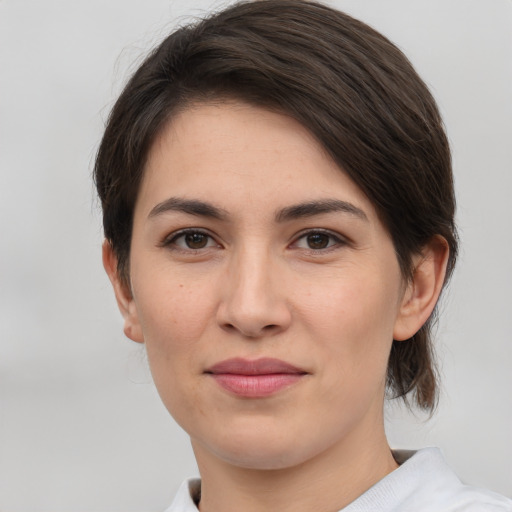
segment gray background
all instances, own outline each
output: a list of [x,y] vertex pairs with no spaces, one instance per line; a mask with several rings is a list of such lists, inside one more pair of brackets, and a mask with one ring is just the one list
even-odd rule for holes
[[[138,1],[0,0],[0,512],[144,511],[165,509],[182,479],[196,471],[186,435],[174,424],[157,397],[140,347],[123,338],[121,320],[100,261],[101,228],[90,177],[93,158],[109,108],[128,74],[150,47],[186,16],[226,4],[212,1],[154,0]],[[461,259],[449,293],[445,298],[437,339],[444,384],[439,413],[429,422],[393,406],[387,411],[389,436],[393,447],[440,446],[463,480],[512,496],[512,408],[509,395],[512,388],[512,264],[511,179],[512,142],[512,0],[338,0],[331,3],[376,27],[404,49],[439,101],[453,147],[462,247]]]

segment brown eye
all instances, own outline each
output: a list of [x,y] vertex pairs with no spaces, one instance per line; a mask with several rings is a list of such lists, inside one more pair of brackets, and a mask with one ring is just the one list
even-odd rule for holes
[[175,249],[183,251],[198,251],[215,247],[219,247],[214,238],[206,232],[194,229],[187,230],[183,230],[170,236],[162,242],[162,246],[172,250]]
[[184,240],[187,247],[191,249],[201,249],[207,246],[209,240],[209,236],[203,233],[197,232],[189,233],[184,236]]
[[306,238],[308,247],[311,249],[324,249],[328,247],[331,241],[331,237],[324,233],[311,233]]
[[334,232],[319,229],[315,229],[305,233],[296,240],[292,245],[293,248],[317,252],[322,255],[324,250],[334,249],[343,247],[348,244],[345,239],[340,235]]

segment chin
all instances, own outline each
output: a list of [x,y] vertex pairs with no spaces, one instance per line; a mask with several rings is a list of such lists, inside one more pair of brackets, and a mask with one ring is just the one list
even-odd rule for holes
[[313,458],[327,448],[316,439],[306,439],[303,435],[298,437],[294,433],[287,430],[282,431],[265,427],[261,424],[259,429],[229,430],[225,431],[230,433],[215,439],[210,438],[211,443],[192,443],[197,456],[199,454],[196,447],[201,447],[200,451],[205,450],[219,459],[232,466],[255,470],[280,470],[297,466]]
[[254,470],[281,470],[300,465],[308,459],[303,454],[297,453],[296,449],[285,450],[282,446],[277,450],[269,450],[268,448],[256,450],[250,450],[244,449],[244,451],[235,453],[226,451],[216,454],[225,462],[236,467]]

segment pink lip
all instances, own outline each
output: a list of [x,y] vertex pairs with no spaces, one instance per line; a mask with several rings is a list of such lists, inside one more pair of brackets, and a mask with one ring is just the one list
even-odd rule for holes
[[252,361],[239,358],[234,358],[217,363],[206,371],[219,385],[228,391],[242,397],[257,398],[269,396],[298,382],[307,372],[281,360],[269,358],[264,358]]

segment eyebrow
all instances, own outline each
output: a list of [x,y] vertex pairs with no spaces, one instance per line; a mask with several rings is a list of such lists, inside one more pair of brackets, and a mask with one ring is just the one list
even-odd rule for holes
[[276,222],[284,222],[296,219],[334,212],[342,212],[347,213],[360,219],[368,222],[368,218],[365,212],[361,209],[349,202],[336,199],[321,199],[307,202],[283,208],[276,213]]
[[[280,223],[302,218],[323,214],[337,212],[344,212],[368,222],[368,218],[364,211],[351,203],[346,201],[335,199],[321,199],[292,205],[281,209],[276,212],[275,217],[276,222]],[[148,218],[152,218],[161,214],[171,211],[181,212],[186,214],[216,219],[217,220],[227,220],[229,216],[227,211],[211,204],[200,200],[171,197],[157,204],[149,213]]]
[[225,220],[228,216],[227,212],[220,208],[216,207],[209,203],[198,200],[192,200],[175,197],[172,197],[156,205],[149,213],[148,218],[154,217],[166,212],[173,211],[185,213],[191,215],[211,218],[219,220]]

